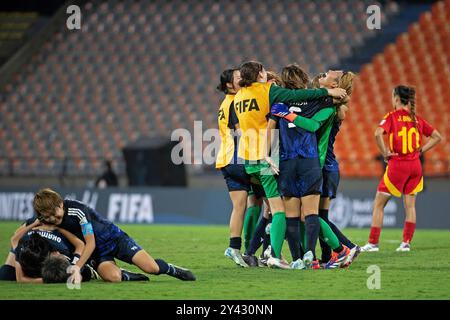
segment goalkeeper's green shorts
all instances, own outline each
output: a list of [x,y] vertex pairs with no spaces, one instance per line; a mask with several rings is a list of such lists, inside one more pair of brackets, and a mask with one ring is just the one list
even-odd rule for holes
[[256,164],[246,164],[244,165],[246,173],[258,180],[261,184],[264,190],[266,197],[269,198],[279,197],[280,195],[278,188],[278,184],[275,176],[269,164],[262,161]]

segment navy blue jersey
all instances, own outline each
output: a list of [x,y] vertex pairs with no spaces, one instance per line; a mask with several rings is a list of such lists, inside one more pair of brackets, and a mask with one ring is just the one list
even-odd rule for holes
[[313,117],[319,111],[326,108],[333,107],[333,97],[324,97],[317,99],[308,101],[296,102],[292,103],[288,105],[290,109],[292,108],[297,115],[309,118]]
[[[30,239],[31,235],[35,233],[39,234],[43,238],[49,243],[53,251],[57,251],[70,259],[74,258],[73,257],[74,247],[59,231],[55,230],[51,231],[47,231],[35,229],[29,231],[21,238],[21,242]],[[16,254],[20,252],[22,248],[19,246],[15,249]]]
[[315,133],[310,132],[301,128],[297,127],[292,123],[283,118],[274,119],[278,122],[279,133],[280,137],[280,160],[283,161],[299,157],[308,158],[318,158],[317,139]]
[[110,243],[125,233],[118,227],[104,218],[92,208],[76,200],[64,200],[64,215],[62,223],[57,226],[69,231],[79,238],[84,241],[84,237],[81,229],[86,225],[91,224],[95,238],[96,246],[99,251],[105,250],[105,248],[109,248]]
[[[299,157],[306,158],[318,158],[317,138],[316,134],[295,126],[295,124],[291,123],[285,119],[271,115],[270,118],[278,122],[279,133],[280,135],[280,160],[282,161]],[[327,97],[319,99],[289,104],[289,110],[298,115],[310,118],[320,110],[333,106],[333,101],[331,97]]]
[[336,119],[333,124],[330,134],[329,139],[326,156],[325,160],[324,169],[328,171],[339,171],[339,166],[338,162],[334,153],[334,145],[336,137],[340,129],[340,124],[341,126],[342,121],[338,119]]

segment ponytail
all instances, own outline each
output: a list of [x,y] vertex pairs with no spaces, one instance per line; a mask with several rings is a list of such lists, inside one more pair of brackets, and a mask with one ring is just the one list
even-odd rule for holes
[[409,87],[409,100],[411,117],[414,123],[416,123],[417,122],[416,117],[416,110],[415,99],[415,95],[416,91],[414,87]]
[[400,85],[394,88],[394,96],[398,96],[400,99],[401,104],[405,105],[409,105],[410,113],[411,118],[414,123],[417,124],[416,111],[415,96],[416,92],[415,88],[411,86],[412,87],[401,85]]

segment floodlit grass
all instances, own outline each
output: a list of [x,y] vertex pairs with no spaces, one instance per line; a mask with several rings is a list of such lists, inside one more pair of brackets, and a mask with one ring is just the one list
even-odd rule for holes
[[[411,253],[396,253],[395,249],[401,240],[402,230],[386,229],[382,231],[379,253],[362,253],[350,268],[337,270],[274,270],[266,268],[239,268],[230,260],[224,257],[223,253],[228,244],[228,230],[226,226],[146,225],[122,225],[121,227],[155,258],[162,258],[169,262],[191,269],[197,277],[196,282],[183,282],[168,276],[150,276],[150,282],[140,282],[106,283],[100,280],[82,283],[80,290],[69,290],[65,284],[40,285],[22,284],[4,281],[0,282],[0,300],[11,299],[121,299],[180,299],[184,300],[209,299],[408,299],[450,299],[450,231],[416,230]],[[9,238],[18,226],[18,222],[0,222],[0,258],[3,264],[9,250]],[[381,289],[370,291],[367,287],[367,280],[371,274],[367,273],[367,268],[373,264],[381,269]],[[367,241],[368,229],[349,229],[344,232],[351,239],[362,246]],[[135,271],[139,269],[119,261],[119,265]],[[286,242],[283,251],[284,257],[290,257]]]

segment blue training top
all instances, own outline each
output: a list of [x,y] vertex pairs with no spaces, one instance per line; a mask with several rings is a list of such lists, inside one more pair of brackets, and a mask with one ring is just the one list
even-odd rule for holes
[[[282,161],[299,157],[306,158],[317,158],[319,157],[317,145],[317,140],[316,133],[308,131],[302,128],[297,127],[292,123],[285,119],[270,115],[270,118],[276,121],[279,129],[280,151],[280,161]],[[316,99],[316,100],[293,103],[288,105],[291,112],[304,117],[310,118],[320,110],[333,106],[333,101],[331,97]]]

